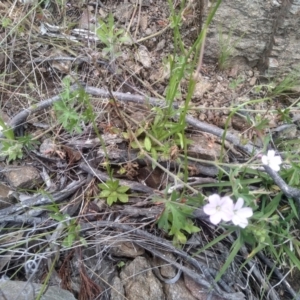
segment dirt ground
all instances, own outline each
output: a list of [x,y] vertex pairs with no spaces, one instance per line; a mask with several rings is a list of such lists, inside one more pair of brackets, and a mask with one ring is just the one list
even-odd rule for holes
[[[111,287],[117,288],[113,280],[127,277],[120,271],[122,262],[128,265],[139,256],[145,258],[145,264],[154,269],[152,258],[160,257],[157,249],[163,253],[172,252],[171,264],[176,262],[176,257],[187,263],[189,269],[181,281],[190,297],[178,299],[257,299],[261,284],[256,278],[244,291],[241,287],[248,281],[247,274],[237,269],[242,262],[240,257],[224,276],[225,284],[214,294],[208,293],[205,284],[193,287],[189,275],[199,273],[197,267],[188,258],[214,238],[214,231],[203,216],[194,221],[203,229],[201,233],[190,237],[183,249],[177,250],[173,247],[168,234],[156,228],[155,222],[162,212],[163,206],[158,203],[153,205],[148,196],[154,191],[161,191],[173,181],[162,169],[152,167],[151,162],[130,147],[122,134],[129,125],[134,132],[142,124],[149,127],[155,117],[152,107],[144,100],[151,96],[154,101],[164,101],[170,77],[169,61],[173,58],[174,52],[173,30],[170,26],[170,7],[166,0],[144,0],[140,6],[128,1],[69,1],[61,4],[57,1],[22,1],[1,1],[0,6],[1,23],[0,28],[1,113],[4,122],[16,125],[16,135],[30,134],[38,144],[25,151],[22,158],[9,162],[2,160],[0,170],[19,168],[16,176],[25,177],[29,172],[25,167],[33,167],[38,171],[31,186],[20,186],[27,195],[35,196],[46,187],[47,192],[58,196],[60,191],[72,190],[72,182],[78,182],[79,189],[68,198],[68,204],[60,207],[62,211],[78,221],[90,246],[86,249],[77,245],[67,250],[50,246],[46,249],[51,254],[31,280],[40,283],[45,282],[51,263],[56,266],[47,285],[59,281],[61,287],[70,291],[79,299],[108,299]],[[262,98],[268,93],[267,89],[254,87],[269,83],[257,70],[242,66],[236,61],[221,71],[217,57],[215,64],[206,64],[204,52],[204,61],[196,80],[195,90],[188,114],[196,120],[224,129],[229,115],[233,109],[253,99]],[[228,129],[230,133],[255,146],[261,147],[264,135],[277,128],[285,122],[271,111],[285,108],[293,102],[294,97],[276,97],[271,101],[263,101],[253,104],[245,104],[231,119]],[[44,101],[49,101],[63,90],[63,83],[67,78],[72,86],[79,85],[89,88],[90,102],[96,117],[94,121],[104,141],[99,140],[91,124],[82,123],[80,132],[69,133],[63,129],[51,105],[35,108]],[[221,158],[221,137],[205,132],[189,123],[186,129],[187,137],[193,141],[188,150],[191,157],[211,161]],[[105,181],[109,178],[106,171],[107,158],[113,167],[114,177],[120,179],[134,191],[127,204],[108,207],[104,199],[99,199],[98,178]],[[190,48],[200,32],[204,16],[200,1],[188,1],[181,15],[182,21],[180,31],[186,49]],[[121,45],[117,39],[108,51],[95,32],[100,20],[106,20],[111,12],[114,18],[114,37],[118,29],[129,33],[130,39]],[[226,256],[233,241],[229,241],[195,257],[202,263],[209,260],[210,276],[214,276],[226,260]],[[34,234],[42,234],[43,226],[39,230],[36,219],[30,223],[24,223],[17,239],[28,256],[47,247],[49,236],[42,241],[33,239],[30,243],[31,254],[24,243],[30,228]],[[191,162],[188,169],[191,180],[209,184],[213,183],[218,172],[212,165],[195,164]],[[14,279],[29,280],[25,270],[17,271],[21,260],[16,258],[1,264],[0,272]],[[224,162],[244,162],[247,158],[247,153],[228,141]],[[129,100],[114,102],[108,100],[103,91],[119,92],[122,97],[133,95],[140,97],[139,103]],[[172,158],[182,153],[176,148],[167,159],[161,161],[162,165],[175,174],[180,168]],[[267,131],[256,131],[250,122],[257,117],[258,113],[270,122]],[[181,83],[175,105],[182,106],[187,95],[188,79]],[[44,226],[54,226],[49,220],[49,211],[43,211],[38,222]],[[2,182],[13,190],[12,179],[3,171]],[[127,297],[110,299],[137,299],[130,296],[130,288],[124,283]],[[29,108],[31,112],[16,122],[16,116]],[[96,279],[90,272],[94,263],[100,275]],[[284,300],[286,290],[281,285],[276,291]],[[257,261],[262,277],[266,276],[262,263]],[[50,183],[46,184],[45,176],[36,180],[40,173],[46,173]],[[164,295],[176,300],[165,286]],[[296,118],[298,113],[291,108],[290,119]],[[126,115],[126,122],[119,116],[119,109]],[[201,297],[194,291],[198,288],[205,292]],[[134,228],[144,228],[145,235],[139,231],[130,231]],[[179,10],[181,5],[174,0],[174,9]],[[83,112],[83,107],[76,105],[79,114]],[[167,276],[176,277],[173,270]],[[241,298],[240,292],[244,292],[246,298]],[[54,232],[48,233],[54,240]],[[105,142],[107,153],[102,149]],[[94,221],[99,225],[91,228]],[[222,297],[222,288],[227,291]],[[9,214],[3,211],[3,217]],[[14,232],[8,230],[1,233]]]

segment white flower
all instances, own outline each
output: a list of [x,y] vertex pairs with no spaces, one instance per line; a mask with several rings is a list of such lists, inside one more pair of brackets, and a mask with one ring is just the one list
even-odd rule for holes
[[210,216],[210,222],[215,225],[219,223],[220,223],[221,220],[225,221],[229,221],[232,219],[233,213],[233,202],[231,198],[227,196],[221,198],[218,194],[214,194],[208,197],[208,199],[209,203],[204,206],[203,209],[206,214]]
[[246,207],[243,208],[244,203],[244,199],[240,198],[239,197],[233,209],[234,214],[231,221],[232,221],[234,225],[237,225],[241,227],[241,228],[245,228],[248,224],[248,222],[247,218],[251,217],[253,214],[252,208]]
[[275,171],[279,171],[280,170],[280,166],[279,166],[282,162],[282,160],[280,156],[276,156],[274,150],[269,150],[267,154],[262,156],[262,162],[264,165],[268,165],[269,167]]

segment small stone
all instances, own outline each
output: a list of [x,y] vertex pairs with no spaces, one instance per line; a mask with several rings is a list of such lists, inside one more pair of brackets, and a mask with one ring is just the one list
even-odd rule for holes
[[117,277],[117,276],[113,278],[112,283],[111,295],[110,299],[119,300],[124,300],[126,298],[125,295],[123,286],[121,281],[119,277]]
[[277,60],[274,58],[269,58],[269,68],[278,68],[279,64]]
[[31,166],[22,166],[20,167],[12,167],[9,171],[5,172],[4,173],[5,176],[7,180],[11,186],[17,189],[31,189],[42,183],[42,179],[38,170],[35,168]]
[[131,242],[122,242],[118,243],[111,248],[111,254],[115,255],[113,256],[124,257],[135,258],[144,254],[144,249],[135,244]]
[[[0,285],[1,291],[1,299],[35,300],[40,290],[44,288],[43,284],[32,283],[28,284],[28,282],[8,280],[6,281],[1,281]],[[46,300],[76,300],[73,294],[66,290],[64,290],[57,286],[49,286],[46,290],[41,299]],[[6,298],[2,298],[2,296],[5,297]]]
[[[174,284],[164,284],[164,289],[166,294],[166,298],[172,300],[183,300],[181,299],[187,300],[206,299],[208,299],[208,297],[206,298],[196,298],[193,296],[185,285],[184,281],[181,279]],[[201,292],[201,290],[199,293],[200,296]]]
[[[163,259],[156,257],[154,257],[154,264],[159,267],[160,267],[159,269],[162,276],[166,278],[172,278],[176,276],[177,270],[170,264],[166,263]],[[164,252],[164,256],[165,256],[171,260],[175,261],[175,258],[173,254],[169,252]]]
[[151,58],[149,53],[146,47],[142,45],[141,45],[138,50],[139,51],[135,52],[135,56],[136,60],[140,62],[145,68],[150,68],[151,66]]
[[151,35],[152,33],[152,32],[151,28],[147,28],[145,31],[146,36],[147,35]]
[[1,183],[0,184],[0,209],[5,208],[13,204],[14,202],[14,198],[9,196],[14,192],[9,188],[9,187]]
[[156,49],[155,50],[155,51],[159,51],[163,49],[164,49],[165,45],[165,39],[162,39],[157,45]]
[[247,74],[249,77],[253,77],[254,73],[252,70],[249,70],[247,73]]
[[249,80],[249,85],[252,86],[254,86],[256,84],[257,78],[256,77],[252,77],[250,81]]
[[165,297],[161,283],[153,273],[152,268],[149,262],[143,257],[139,256],[132,261],[124,267],[120,274],[121,281],[124,287],[126,297],[131,300],[154,299],[165,300]]
[[[195,135],[190,137],[189,139],[193,141],[189,146],[188,149],[188,155],[195,158],[207,160],[212,161],[219,159],[221,154],[221,145],[215,142],[213,138],[211,138],[207,135],[201,134],[197,135]],[[228,156],[224,156],[224,161],[228,161]]]

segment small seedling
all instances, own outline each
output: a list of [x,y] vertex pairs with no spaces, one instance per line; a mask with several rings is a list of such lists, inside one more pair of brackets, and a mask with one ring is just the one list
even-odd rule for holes
[[[71,133],[75,131],[75,132],[79,133],[82,131],[81,126],[82,123],[92,120],[90,109],[88,103],[88,95],[81,88],[71,93],[70,86],[70,80],[67,78],[62,81],[64,81],[65,89],[61,96],[61,101],[55,102],[53,106],[58,120],[61,125],[62,125],[64,129]],[[81,113],[78,112],[78,108],[76,106],[77,103],[82,105],[83,109]]]
[[99,197],[106,198],[107,198],[107,202],[109,206],[118,201],[118,200],[124,203],[128,202],[128,196],[126,193],[130,188],[126,186],[122,186],[119,184],[119,180],[108,180],[104,183],[98,185],[100,189],[102,189],[101,193],[100,193]]
[[107,23],[103,22],[105,21],[99,20],[99,26],[96,32],[97,35],[99,39],[106,47],[102,49],[102,52],[105,57],[109,57],[113,60],[114,60],[122,54],[119,52],[119,48],[121,44],[126,43],[131,43],[131,39],[130,38],[126,33],[124,29],[116,29],[116,28],[113,15],[110,13],[108,17],[108,21]]
[[62,242],[62,245],[67,248],[70,248],[76,241],[80,241],[83,246],[87,246],[87,242],[84,238],[80,236],[80,228],[81,230],[80,224],[78,224],[76,219],[72,219],[69,215],[61,213],[57,205],[53,204],[54,205],[50,205],[46,206],[48,210],[54,212],[49,215],[55,220],[64,224],[64,229],[68,231],[67,232],[65,237]]
[[28,140],[28,136],[17,138],[15,137],[13,129],[8,126],[1,118],[0,120],[0,127],[3,134],[6,138],[6,139],[2,141],[1,146],[1,156],[6,157],[7,157],[8,162],[18,159],[21,159],[23,156],[23,152],[22,150],[24,146],[27,146],[32,147],[32,142],[30,138]]
[[180,196],[175,192],[173,192],[168,200],[158,199],[154,199],[154,201],[163,202],[165,205],[165,207],[157,222],[158,223],[158,227],[166,231],[171,236],[173,236],[173,243],[176,245],[185,244],[187,240],[187,234],[191,234],[200,231],[199,227],[194,226],[192,220],[188,217],[190,217],[194,209],[188,205],[186,201],[180,201]]

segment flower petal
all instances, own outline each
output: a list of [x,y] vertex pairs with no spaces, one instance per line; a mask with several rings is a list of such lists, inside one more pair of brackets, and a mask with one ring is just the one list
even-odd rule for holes
[[231,198],[227,196],[223,197],[221,199],[220,207],[221,205],[222,209],[225,208],[230,209],[228,210],[233,210],[233,202]]
[[267,155],[269,160],[273,160],[275,156],[275,151],[273,150],[268,150],[268,151]]
[[216,206],[220,205],[221,198],[220,197],[218,194],[212,194],[214,195],[210,195],[208,198],[209,203]]
[[220,213],[216,213],[216,214],[210,216],[210,222],[215,225],[218,225],[216,224],[220,223],[221,219],[221,217]]
[[275,163],[279,165],[282,164],[282,160],[280,156],[275,156],[273,159],[273,163]]
[[267,156],[265,155],[263,155],[261,159],[263,164],[266,165],[270,164],[269,163],[269,160]]
[[238,210],[242,208],[244,204],[244,199],[240,197],[240,198],[237,199],[237,201],[234,206],[234,210]]
[[275,162],[271,162],[269,165],[270,168],[277,172],[280,170],[280,166],[279,165],[274,163]]
[[222,210],[221,212],[220,210],[221,219],[226,222],[231,221],[234,214],[232,210]]
[[248,224],[248,220],[245,218],[241,218],[237,215],[235,215],[232,219],[233,224],[242,227],[240,228],[245,228]]
[[217,211],[216,206],[210,204],[206,204],[203,208],[204,213],[208,215],[212,215],[216,213],[217,213]]
[[253,210],[251,208],[247,207],[243,208],[242,208],[236,212],[236,216],[237,215],[241,218],[248,218],[252,216],[253,214]]

